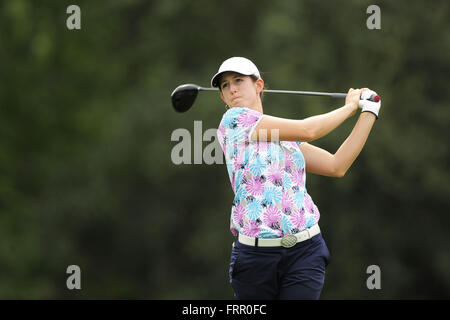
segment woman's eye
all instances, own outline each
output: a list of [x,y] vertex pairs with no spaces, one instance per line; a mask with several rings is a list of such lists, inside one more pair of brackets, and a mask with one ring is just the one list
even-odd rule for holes
[[243,80],[241,78],[237,78],[236,81],[237,82],[241,82]]
[[222,89],[223,89],[229,84],[225,83],[222,85]]

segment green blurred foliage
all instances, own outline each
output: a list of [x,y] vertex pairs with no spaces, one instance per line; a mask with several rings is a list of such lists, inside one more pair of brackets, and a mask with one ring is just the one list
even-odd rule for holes
[[[343,180],[309,175],[307,187],[322,214],[320,223],[332,257],[322,299],[365,299],[450,298],[449,214],[450,209],[449,134],[450,15],[448,1],[377,1],[381,9],[381,30],[368,30],[366,25],[368,1],[207,1],[151,1],[135,0],[113,1],[45,1],[9,0],[0,3],[0,298],[39,299],[117,298],[122,299],[232,299],[232,291],[227,279],[232,237],[228,229],[233,196],[225,165],[174,165],[171,160],[171,150],[177,143],[170,138],[176,128],[186,128],[194,135],[194,120],[201,120],[203,131],[217,127],[226,108],[216,94],[202,93],[190,113],[176,114],[170,104],[170,92],[181,83],[195,83],[206,86],[222,61],[230,56],[245,56],[257,63],[269,88],[345,92],[351,87],[369,87],[382,94],[382,110],[363,151]],[[289,118],[301,118],[333,110],[343,102],[324,98],[265,95],[264,113]],[[354,118],[315,144],[334,153],[352,129]],[[66,266],[78,264],[82,271],[82,291],[66,289]],[[366,268],[373,263],[381,267],[382,290],[368,290]],[[81,6],[81,30],[66,29],[67,7],[73,3]]]

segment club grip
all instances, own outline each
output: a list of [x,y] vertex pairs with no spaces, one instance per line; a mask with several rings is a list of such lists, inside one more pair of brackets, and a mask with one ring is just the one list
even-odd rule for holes
[[[366,100],[374,102],[379,102],[381,100],[380,96],[376,94],[372,94],[368,99],[364,99]],[[361,100],[363,100],[362,98]]]
[[379,102],[381,99],[379,95],[372,95],[369,100],[375,102]]
[[[367,99],[366,100],[374,102],[378,102],[382,99],[381,98],[380,96],[376,94],[373,94]],[[332,97],[335,98],[346,98],[347,94],[339,93],[334,93]],[[361,100],[363,100],[362,98]]]

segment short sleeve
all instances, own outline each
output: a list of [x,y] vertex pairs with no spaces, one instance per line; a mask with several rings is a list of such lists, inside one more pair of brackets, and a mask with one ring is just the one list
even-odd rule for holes
[[255,110],[243,107],[233,107],[225,113],[220,123],[217,134],[219,142],[224,150],[226,145],[234,146],[247,143],[249,142],[250,135],[261,119],[263,114]]

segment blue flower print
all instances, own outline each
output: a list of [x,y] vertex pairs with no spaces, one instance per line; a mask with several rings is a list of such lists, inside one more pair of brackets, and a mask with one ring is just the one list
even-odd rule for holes
[[263,170],[266,166],[259,156],[254,159],[254,160],[250,162],[250,166],[249,167],[252,174],[252,175],[256,176],[260,176],[261,175]]
[[264,202],[265,200],[268,204],[272,204],[275,205],[276,203],[281,201],[282,197],[281,191],[274,187],[266,187],[264,190],[263,196]]
[[280,162],[284,161],[284,153],[277,143],[271,142],[268,146],[267,154],[267,158],[270,159],[271,162]]
[[237,126],[237,118],[235,112],[232,112],[236,110],[231,110],[223,117],[222,122],[223,126],[227,128],[233,129],[234,128]]
[[236,172],[235,177],[235,189],[237,190],[238,188],[242,188],[245,187],[241,185],[242,180],[243,176],[243,172],[240,170]]
[[275,238],[279,237],[279,235],[276,231],[269,229],[263,229],[260,234],[260,238]]
[[311,216],[307,219],[306,224],[306,228],[309,228],[316,224],[316,219],[312,216]]
[[292,223],[291,222],[287,216],[283,215],[281,225],[281,230],[282,230],[284,234],[286,234],[290,232],[292,227]]
[[283,191],[285,191],[291,188],[292,187],[292,183],[288,173],[286,172],[284,173],[283,184]]
[[247,216],[250,220],[254,220],[258,219],[262,211],[262,207],[260,201],[256,200],[254,200],[247,205]]
[[300,191],[296,192],[295,191],[292,197],[294,201],[296,206],[300,208],[303,207],[304,197],[304,192]]
[[292,155],[295,165],[299,168],[305,167],[304,166],[304,158],[302,154],[303,153],[297,152]]
[[238,199],[240,201],[244,199],[245,199],[246,195],[246,193],[245,188],[239,185],[238,184],[236,190],[235,195],[235,199]]

